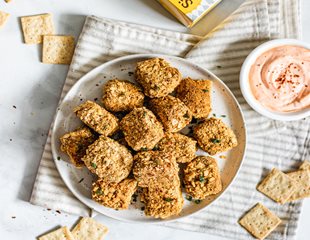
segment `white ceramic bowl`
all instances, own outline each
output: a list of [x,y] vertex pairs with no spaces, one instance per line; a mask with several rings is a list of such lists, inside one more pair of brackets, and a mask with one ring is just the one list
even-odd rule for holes
[[272,111],[263,106],[253,95],[249,83],[249,77],[248,79],[250,69],[254,62],[260,55],[269,50],[273,48],[285,45],[291,45],[304,47],[310,50],[310,44],[298,40],[292,39],[275,39],[277,40],[272,40],[264,43],[259,46],[252,51],[245,60],[242,66],[240,73],[240,85],[241,91],[245,99],[250,106],[257,112],[267,117],[275,120],[286,121],[290,121],[299,120],[310,116],[310,109],[305,109],[300,111],[294,112],[278,112]]

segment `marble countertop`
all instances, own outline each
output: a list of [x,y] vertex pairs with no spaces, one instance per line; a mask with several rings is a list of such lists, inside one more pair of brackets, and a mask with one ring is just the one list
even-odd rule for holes
[[[68,67],[57,65],[45,65],[40,62],[40,55],[41,45],[22,45],[22,37],[18,17],[43,13],[53,13],[58,34],[71,34],[77,37],[82,28],[85,15],[94,15],[146,24],[159,27],[182,31],[187,30],[153,0],[115,0],[111,1],[93,0],[84,1],[68,0],[64,1],[52,0],[25,0],[21,1],[13,0],[9,5],[0,0],[0,10],[8,12],[12,15],[6,26],[0,30],[0,129],[1,133],[0,146],[1,157],[0,164],[0,233],[1,239],[9,239],[13,240],[22,239],[34,239],[39,235],[60,225],[71,226],[77,221],[76,217],[30,205],[28,202],[48,130],[51,123]],[[97,219],[110,228],[109,239],[117,240],[126,239],[157,239],[181,239],[224,239],[219,237],[203,234],[171,229],[153,225],[130,224],[117,221],[100,215]],[[309,239],[310,233],[310,199],[305,199],[303,206],[297,239]],[[302,0],[302,10],[303,40],[310,42],[310,31],[308,31],[310,23],[310,1]],[[242,0],[231,0],[237,2]]]

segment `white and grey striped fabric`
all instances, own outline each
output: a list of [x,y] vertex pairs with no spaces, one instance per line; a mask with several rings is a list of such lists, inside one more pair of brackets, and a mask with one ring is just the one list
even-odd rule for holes
[[[286,204],[281,207],[254,190],[259,181],[273,166],[285,171],[297,168],[301,160],[309,156],[310,134],[310,118],[297,122],[284,124],[267,119],[254,112],[245,102],[241,95],[238,84],[238,76],[241,65],[244,59],[251,50],[261,43],[271,38],[284,37],[296,38],[300,37],[299,10],[299,0],[247,0],[237,11],[215,30],[204,38],[197,36],[132,24],[103,19],[92,16],[87,18],[78,42],[74,56],[64,87],[61,99],[77,80],[92,69],[105,62],[120,56],[136,53],[159,53],[179,56],[187,58],[208,68],[224,80],[234,93],[242,107],[245,115],[247,127],[249,131],[247,155],[241,170],[237,178],[230,188],[211,208],[177,222],[165,224],[165,226],[192,231],[206,232],[234,239],[249,239],[249,234],[238,225],[237,221],[242,214],[257,202],[261,202],[272,210],[283,220],[283,224],[269,237],[273,239],[293,239],[296,231],[301,204],[300,202]],[[70,213],[80,215],[90,215],[90,210],[76,199],[64,185],[56,169],[51,156],[50,138],[48,138],[41,161],[30,202],[36,205],[57,209]]]

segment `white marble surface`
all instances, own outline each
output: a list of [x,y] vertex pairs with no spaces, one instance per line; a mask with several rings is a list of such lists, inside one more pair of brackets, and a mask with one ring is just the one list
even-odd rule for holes
[[[168,14],[153,0],[68,0],[64,1],[54,0],[14,0],[9,5],[0,0],[0,9],[11,13],[12,15],[7,25],[0,32],[0,132],[1,136],[0,143],[1,158],[0,163],[0,238],[6,240],[31,239],[59,225],[66,225],[71,226],[78,218],[30,205],[28,202],[48,129],[50,125],[67,71],[67,66],[47,65],[40,63],[40,46],[35,45],[31,46],[23,44],[18,18],[20,16],[49,12],[54,14],[54,19],[58,34],[72,34],[77,36],[81,29],[85,15],[90,14],[152,25],[176,30],[185,31],[185,29]],[[157,239],[224,239],[204,234],[181,231],[153,225],[142,225],[124,223],[101,216],[97,218],[110,228],[109,239],[119,240],[124,239]],[[310,199],[306,199],[303,206],[297,239],[309,239],[310,233]],[[303,40],[310,42],[310,33],[309,29],[310,21],[310,1],[303,0]]]

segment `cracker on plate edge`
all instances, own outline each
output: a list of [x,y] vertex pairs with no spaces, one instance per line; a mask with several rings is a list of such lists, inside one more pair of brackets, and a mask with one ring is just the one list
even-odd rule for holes
[[258,203],[253,207],[239,220],[239,224],[255,237],[259,239],[263,239],[269,235],[281,222],[281,219],[279,218],[267,208],[262,205],[261,203]]
[[43,36],[42,63],[57,64],[70,64],[73,56],[75,45],[73,36],[48,35],[44,36]]

